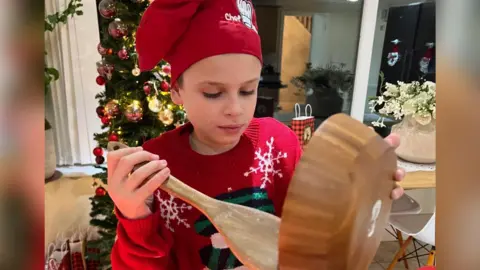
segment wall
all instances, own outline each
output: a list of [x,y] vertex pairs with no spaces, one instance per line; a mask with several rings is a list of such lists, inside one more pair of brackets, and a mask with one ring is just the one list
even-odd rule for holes
[[[286,84],[289,86],[280,90],[279,97],[279,104],[282,108],[283,111],[292,112],[296,102],[304,103],[305,99],[303,92],[299,92],[297,87],[293,86],[290,82],[293,77],[300,75],[305,71],[305,63],[309,61],[310,53],[310,45],[311,35],[295,16],[284,16],[284,29],[282,43],[281,78],[282,83]],[[295,95],[299,93],[301,95]]]
[[346,64],[345,68],[353,71],[355,66],[356,52],[358,43],[360,20],[360,13],[355,11],[345,13],[315,14],[313,18],[314,21],[312,33],[312,40],[310,60],[314,65],[323,66],[329,63],[339,64],[342,63]]
[[377,88],[380,69],[382,60],[385,61],[385,59],[381,59],[382,57],[382,53],[385,36],[389,4],[380,0],[378,9],[376,29],[374,36],[374,41],[369,79],[368,85],[366,106],[365,107],[365,113],[370,113],[368,102],[368,97],[375,96]]
[[310,61],[313,66],[323,66],[331,61],[331,55],[329,54],[330,46],[329,37],[330,33],[330,29],[329,24],[330,14],[314,14],[312,20],[312,35],[311,42]]
[[255,8],[257,20],[258,29],[261,40],[262,46],[262,53],[264,60],[264,64],[271,64],[276,70],[280,70],[281,52],[281,41],[283,26],[282,28],[283,18],[282,13],[280,7],[270,6],[256,6]]

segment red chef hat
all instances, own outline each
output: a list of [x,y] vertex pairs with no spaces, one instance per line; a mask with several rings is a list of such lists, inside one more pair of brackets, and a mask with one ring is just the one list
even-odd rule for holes
[[171,84],[175,82],[181,74],[193,64],[205,58],[216,55],[231,53],[242,53],[254,55],[262,62],[261,44],[253,5],[250,0],[154,0],[146,10],[141,20],[136,37],[136,48],[139,58],[139,66],[142,71],[151,70],[163,59],[171,64]]

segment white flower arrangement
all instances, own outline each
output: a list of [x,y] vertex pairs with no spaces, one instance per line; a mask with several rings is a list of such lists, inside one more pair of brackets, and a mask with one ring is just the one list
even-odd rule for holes
[[[396,120],[400,120],[406,117],[412,117],[418,123],[422,125],[427,125],[432,122],[432,119],[436,119],[436,83],[429,81],[422,82],[415,81],[408,83],[398,81],[397,85],[389,83],[385,83],[385,90],[381,96],[376,97],[369,101],[369,105],[370,111],[378,114],[381,116],[371,124],[376,127],[385,127],[384,120],[385,117],[393,118]],[[374,108],[378,105],[381,105],[381,109],[377,110]]]

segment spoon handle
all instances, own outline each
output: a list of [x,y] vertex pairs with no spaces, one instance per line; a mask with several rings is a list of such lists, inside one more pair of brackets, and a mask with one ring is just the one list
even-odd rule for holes
[[159,187],[163,190],[174,196],[179,198],[193,206],[201,212],[208,216],[208,214],[217,209],[220,202],[198,191],[187,185],[172,175]]

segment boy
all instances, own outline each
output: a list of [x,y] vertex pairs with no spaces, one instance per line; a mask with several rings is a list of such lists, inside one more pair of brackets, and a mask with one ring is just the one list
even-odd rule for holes
[[[252,207],[280,216],[288,185],[301,154],[301,148],[295,134],[284,125],[271,118],[253,119],[262,64],[261,49],[253,6],[249,0],[154,0],[145,13],[137,33],[137,49],[141,69],[150,70],[163,58],[172,65],[172,98],[175,103],[184,105],[191,122],[146,143],[142,147],[118,150],[108,155],[109,193],[115,203],[119,222],[117,230],[118,238],[112,250],[112,266],[114,270],[131,269],[175,269],[190,270],[213,269],[245,269],[229,250],[223,239],[208,220],[200,212],[178,199],[157,189],[171,173],[188,185],[211,197]],[[129,174],[134,165],[144,161],[151,161],[130,175]],[[144,179],[153,173],[157,173],[145,185],[140,186]],[[402,189],[394,189],[392,198],[401,195]],[[389,140],[395,147],[399,139],[392,136]],[[398,171],[395,178],[400,179],[403,175],[402,171]]]

